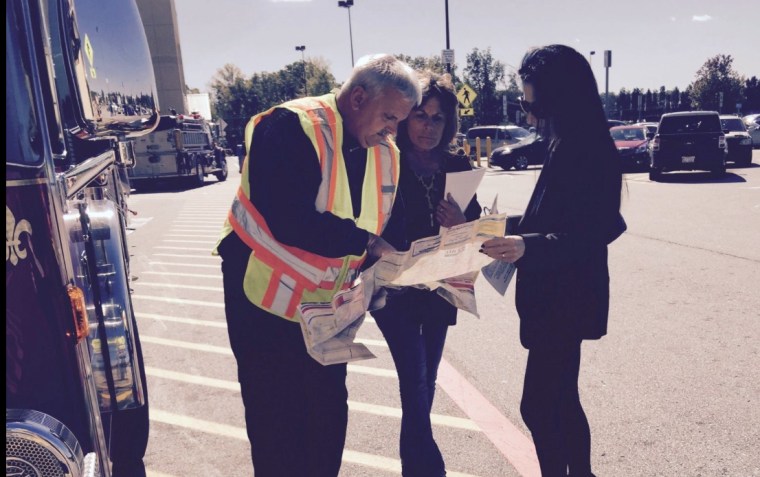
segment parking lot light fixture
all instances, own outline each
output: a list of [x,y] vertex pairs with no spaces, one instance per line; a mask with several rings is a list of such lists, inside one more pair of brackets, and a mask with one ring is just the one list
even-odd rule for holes
[[352,33],[351,18],[350,9],[354,4],[354,0],[342,0],[338,2],[338,6],[341,7],[346,8],[348,11],[349,26],[350,42],[351,53],[352,69],[354,66],[354,55],[353,46]]
[[307,77],[305,59],[305,50],[306,46],[304,45],[300,45],[295,47],[295,51],[300,51],[302,54],[303,77],[304,83],[304,96],[308,96],[307,81]]

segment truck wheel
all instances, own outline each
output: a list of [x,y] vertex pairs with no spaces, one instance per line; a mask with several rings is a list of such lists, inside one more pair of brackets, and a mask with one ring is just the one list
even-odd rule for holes
[[202,187],[205,181],[205,176],[203,166],[200,161],[196,160],[195,163],[196,171],[195,175],[192,179],[192,185],[196,187]]
[[226,159],[223,159],[219,162],[219,166],[221,170],[215,173],[216,178],[219,182],[223,182],[227,179],[228,175],[228,167]]
[[726,167],[725,163],[724,163],[720,165],[715,167],[716,168],[711,169],[711,174],[715,177],[723,177],[726,173]]
[[751,150],[749,155],[748,155],[740,161],[736,161],[736,165],[740,166],[741,167],[749,167],[752,163],[752,159]]

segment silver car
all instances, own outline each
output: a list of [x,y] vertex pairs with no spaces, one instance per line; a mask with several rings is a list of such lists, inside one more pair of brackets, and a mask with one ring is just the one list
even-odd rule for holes
[[752,138],[753,148],[760,148],[760,114],[752,114],[743,117],[742,119],[748,132]]

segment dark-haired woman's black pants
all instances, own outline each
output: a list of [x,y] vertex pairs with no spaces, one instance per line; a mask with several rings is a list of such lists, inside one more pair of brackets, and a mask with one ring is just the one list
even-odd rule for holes
[[590,432],[588,422],[579,398],[578,383],[581,349],[581,341],[574,340],[539,344],[530,348],[527,363],[521,407],[521,413],[524,421],[531,431],[543,477],[571,476],[576,477],[591,477],[590,452]]

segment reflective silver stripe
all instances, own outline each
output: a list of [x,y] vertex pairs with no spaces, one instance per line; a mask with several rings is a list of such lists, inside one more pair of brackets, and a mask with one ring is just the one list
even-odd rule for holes
[[[329,198],[331,180],[333,168],[335,164],[336,149],[333,140],[333,131],[328,120],[328,116],[326,111],[321,107],[316,109],[311,110],[318,115],[321,120],[320,126],[314,134],[321,134],[324,141],[325,149],[325,156],[321,158],[322,162],[321,166],[323,171],[322,178],[315,203],[315,207],[320,213],[326,210]],[[336,116],[338,112],[333,112]]]
[[[397,187],[396,180],[394,173],[393,157],[391,153],[392,145],[381,143],[379,148],[380,150],[380,157],[375,159],[380,161],[382,178],[381,180],[382,204],[378,204],[378,208],[382,211],[384,219],[382,226],[383,231],[389,219],[391,210]],[[398,164],[396,164],[396,170],[398,170]]]
[[233,201],[231,210],[233,215],[240,225],[251,238],[260,245],[272,253],[289,266],[304,277],[313,284],[318,285],[323,281],[326,271],[305,262],[291,253],[272,237],[268,235],[248,212],[236,195]]
[[269,309],[278,314],[285,315],[292,298],[296,284],[292,278],[284,274],[282,274],[279,281],[274,299]]

